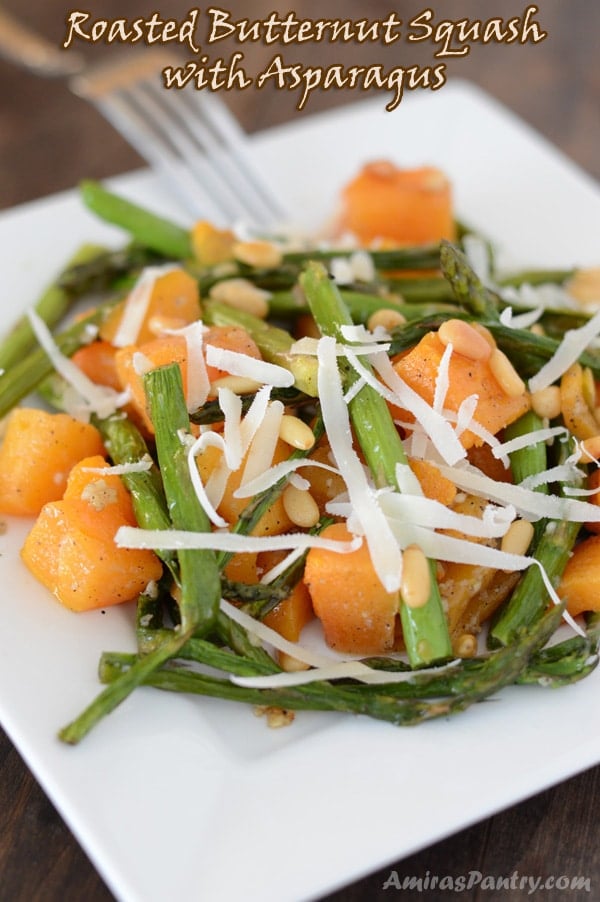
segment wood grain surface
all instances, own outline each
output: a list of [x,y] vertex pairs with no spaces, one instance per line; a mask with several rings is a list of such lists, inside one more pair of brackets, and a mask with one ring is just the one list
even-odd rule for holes
[[[394,898],[429,900],[451,898],[455,893],[431,890],[401,892],[383,888],[392,868],[401,876],[485,875],[588,876],[591,890],[546,892],[542,898],[577,900],[600,898],[600,829],[597,815],[600,805],[600,767],[572,779],[327,897],[328,902],[353,902]],[[593,176],[600,177],[600,71],[596,43],[600,30],[600,5],[594,0],[539,0],[537,17],[549,36],[537,46],[474,46],[467,57],[448,60],[448,75],[472,80],[527,121]],[[102,178],[140,166],[139,158],[90,106],[70,94],[61,80],[41,80],[0,61],[0,206],[5,208],[72,186],[82,177]],[[113,898],[3,732],[0,736],[0,902],[104,902]],[[355,92],[314,92],[303,114],[296,111],[292,93],[267,89],[228,94],[227,101],[249,132],[357,100]],[[379,3],[354,0],[298,0],[292,7],[300,18],[382,18],[394,9],[400,18],[414,16],[427,6],[418,2]],[[335,47],[309,44],[287,50],[289,60],[315,65],[333,62],[402,64],[397,49],[351,45]],[[57,44],[63,40],[67,11],[78,7],[51,0],[5,0],[3,6]],[[521,15],[528,4],[514,0],[449,0],[428,5],[436,11],[436,20]],[[156,9],[169,16],[184,16],[191,4],[166,0],[161,4],[88,0],[84,7],[96,18],[146,16]],[[293,4],[274,4],[273,0],[221,3],[237,18],[259,19],[272,11],[287,12]],[[526,891],[490,891],[479,886],[460,894],[464,900],[531,898]],[[245,47],[249,68],[258,72],[275,51],[259,42]],[[431,64],[432,46],[421,44],[411,50],[410,63]],[[94,62],[113,49],[97,45],[80,48]],[[223,43],[218,55],[229,55],[234,45]],[[477,128],[477,123],[457,123],[457,128]],[[490,774],[490,780],[502,779],[502,774]]]

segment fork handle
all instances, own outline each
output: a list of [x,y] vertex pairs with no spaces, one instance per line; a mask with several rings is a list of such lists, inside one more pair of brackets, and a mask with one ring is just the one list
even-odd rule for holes
[[79,71],[84,67],[83,57],[79,54],[65,51],[29,30],[5,11],[0,8],[0,56],[9,61],[40,75],[55,76],[67,76]]

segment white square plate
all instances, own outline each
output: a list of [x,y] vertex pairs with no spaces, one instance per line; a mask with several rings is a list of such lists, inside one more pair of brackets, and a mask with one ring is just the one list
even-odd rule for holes
[[[131,612],[118,609],[76,616],[57,605],[21,565],[18,552],[29,523],[11,520],[1,542],[0,562],[2,645],[0,660],[0,713],[3,725],[117,897],[128,902],[214,899],[265,902],[304,899],[330,891],[600,761],[600,673],[567,689],[513,688],[453,719],[404,730],[358,717],[302,713],[288,730],[272,731],[245,706],[140,689],[76,748],[65,747],[54,736],[97,692],[96,664],[102,649],[132,650]],[[301,222],[320,223],[330,214],[338,188],[367,159],[389,157],[405,165],[432,163],[444,169],[455,183],[457,213],[496,241],[506,262],[516,265],[599,264],[600,193],[593,182],[513,116],[470,85],[454,82],[437,93],[406,98],[394,114],[385,113],[381,99],[348,107],[258,135],[252,141],[256,159]],[[3,290],[2,327],[29,304],[80,243],[90,240],[118,244],[122,236],[92,219],[72,192],[36,202],[0,215]],[[118,190],[168,215],[181,215],[150,173],[139,173],[114,180]]]

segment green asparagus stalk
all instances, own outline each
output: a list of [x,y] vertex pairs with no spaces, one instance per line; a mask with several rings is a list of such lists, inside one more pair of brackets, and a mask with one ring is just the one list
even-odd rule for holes
[[467,310],[480,319],[495,321],[498,317],[498,297],[486,288],[470,266],[464,253],[452,244],[442,240],[440,252],[442,271],[449,282],[459,303]]
[[[42,348],[37,348],[15,364],[7,371],[0,375],[0,418],[4,416],[21,400],[36,389],[40,383],[54,371],[52,363]],[[104,320],[114,305],[115,301],[107,301],[58,335],[55,339],[57,345],[64,355],[70,356],[80,347],[89,341],[89,329],[100,325]]]
[[[377,486],[397,486],[396,469],[398,463],[407,463],[403,446],[386,403],[379,393],[369,386],[364,386],[349,403],[350,416],[359,443]],[[435,569],[435,564],[431,562],[430,596],[426,604],[419,608],[410,608],[402,602],[400,609],[405,645],[412,665],[418,667],[450,656],[452,652],[448,629],[440,598]],[[300,280],[314,317],[323,334],[342,340],[340,329],[342,325],[351,325],[352,321],[335,285],[330,281],[322,264],[310,263]],[[349,388],[358,376],[351,368],[342,364],[345,387]]]
[[266,360],[289,369],[294,376],[295,387],[306,394],[313,397],[317,395],[316,382],[316,358],[306,355],[293,355],[290,350],[295,340],[288,332],[272,325],[248,312],[237,309],[217,301],[210,300],[203,303],[203,317],[206,322],[213,325],[240,326],[251,335]]
[[174,657],[191,637],[193,629],[186,632],[174,633],[160,646],[148,654],[136,659],[128,669],[120,672],[117,679],[108,686],[97,697],[77,718],[60,730],[58,738],[69,744],[77,744],[99,721],[110,713],[121,703],[139,686],[147,682],[151,678],[152,672]]
[[143,267],[164,261],[164,257],[146,248],[132,243],[126,247],[115,250],[106,250],[90,260],[82,261],[66,269],[57,280],[57,286],[67,292],[71,292],[81,296],[89,292],[104,291],[119,286],[124,282],[132,282]]
[[[52,329],[59,323],[82,292],[82,287],[73,285],[65,287],[64,280],[81,265],[88,264],[101,258],[105,253],[105,249],[94,245],[83,245],[69,261],[66,268],[43,293],[34,308],[39,317]],[[0,344],[0,373],[7,370],[20,361],[36,346],[36,339],[28,318],[23,315]]]
[[[397,296],[390,294],[370,294],[358,289],[354,290],[340,288],[340,294],[351,315],[354,322],[365,324],[371,315],[382,309],[393,309],[400,313],[408,320],[418,319],[440,313],[452,316],[456,311],[456,305],[452,304],[440,303],[435,294],[429,295],[425,289],[417,300],[412,294]],[[281,291],[273,294],[269,300],[269,311],[271,316],[280,317],[288,317],[308,312],[308,305],[300,293],[293,291]],[[440,280],[446,288],[447,300],[452,299],[446,280]]]
[[127,231],[135,242],[171,259],[184,259],[192,256],[189,232],[177,225],[109,191],[96,181],[83,181],[80,187],[81,197],[88,208],[102,219]]
[[[520,632],[535,623],[550,602],[549,594],[544,584],[540,570],[537,566],[531,566],[522,577],[506,605],[502,607],[489,632],[488,639],[490,646],[499,645],[509,645]],[[534,556],[544,569],[552,586],[556,589],[580,530],[582,524],[563,521],[544,521],[543,530],[537,541]],[[570,441],[561,447],[561,460],[566,457],[571,447]]]
[[[461,711],[515,682],[526,669],[530,661],[555,630],[563,611],[558,607],[547,612],[530,632],[520,634],[514,645],[491,653],[484,660],[463,663],[440,674],[414,672],[409,682],[383,684],[379,686],[367,686],[354,683],[318,682],[286,689],[261,689],[241,687],[223,679],[207,676],[173,664],[167,669],[153,670],[144,679],[144,683],[164,690],[190,693],[221,698],[256,705],[266,705],[299,710],[342,711],[366,715],[398,725],[412,725]],[[136,666],[136,656],[104,655],[99,676],[105,682],[120,679],[129,666]]]
[[[175,528],[203,532],[211,531],[211,524],[195,493],[187,462],[187,450],[181,440],[181,433],[188,434],[190,425],[183,392],[181,371],[176,363],[147,372],[144,380],[151,418],[154,425],[157,451],[170,517]],[[214,553],[208,550],[181,550],[178,554],[181,588],[180,606],[182,629],[185,633],[192,630],[198,634],[206,633],[214,623],[221,594],[220,576]]]

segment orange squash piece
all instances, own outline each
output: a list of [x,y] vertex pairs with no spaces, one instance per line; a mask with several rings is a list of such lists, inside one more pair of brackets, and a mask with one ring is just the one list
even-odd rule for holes
[[[246,355],[255,359],[261,359],[262,356],[258,347],[250,335],[243,328],[231,326],[212,326],[207,329],[204,338],[204,344]],[[229,374],[226,370],[211,366],[207,366],[207,373],[210,383]]]
[[68,475],[75,464],[83,457],[103,453],[104,449],[100,433],[93,425],[82,422],[66,414],[51,414],[35,408],[17,408],[10,414],[3,443],[0,449],[0,513],[24,516],[36,516],[46,503],[60,499],[65,489]]
[[[461,354],[452,353],[449,366],[449,387],[445,401],[445,408],[457,412],[462,401],[472,394],[477,394],[479,399],[475,414],[476,421],[494,435],[525,413],[530,408],[530,398],[526,391],[517,396],[509,396],[501,387],[493,375],[487,360],[473,360]],[[402,379],[430,404],[433,402],[438,371],[445,347],[436,332],[426,334],[412,350],[394,361],[394,368]],[[462,445],[467,449],[483,441],[467,429],[461,436]],[[395,418],[410,422],[413,418],[405,411],[394,408],[392,412]]]
[[[234,497],[234,492],[239,488],[244,472],[244,461],[241,467],[229,475],[222,499],[217,508],[218,513],[229,523],[235,523],[251,499]],[[284,508],[281,494],[262,516],[252,534],[256,536],[273,535],[280,534],[291,529],[293,525]],[[213,470],[220,465],[222,458],[222,452],[216,447],[207,447],[197,459],[199,472],[204,485],[208,480]],[[289,445],[278,439],[273,457],[273,465],[287,459],[290,452]]]
[[[284,599],[264,617],[263,623],[275,630],[287,640],[293,642],[299,641],[302,630],[314,617],[311,599],[306,585],[301,580],[294,587],[288,597]],[[258,558],[259,571],[267,572],[279,562],[285,556],[285,552],[262,552]]]
[[[201,306],[197,281],[182,269],[178,268],[159,276],[154,283],[149,303],[135,343],[140,344],[150,341],[160,335],[164,328],[174,329],[182,327],[201,318]],[[113,309],[100,328],[100,338],[112,343],[120,326],[126,302],[125,299]]]
[[457,491],[455,484],[449,479],[443,476],[437,467],[428,461],[412,458],[408,461],[411,470],[417,478],[425,497],[439,502],[447,506],[451,505],[456,497]]
[[204,266],[212,266],[233,259],[233,247],[237,240],[235,234],[229,230],[220,230],[207,221],[202,220],[195,223],[192,227],[190,237],[195,258]]
[[121,384],[117,373],[115,357],[116,353],[116,348],[108,342],[103,340],[97,340],[78,349],[73,355],[71,359],[92,382],[110,387],[117,391],[121,391]]
[[282,600],[264,619],[265,624],[275,630],[287,640],[293,642],[298,642],[303,629],[314,618],[314,614],[310,595],[306,586],[303,582],[298,582],[288,597]]
[[118,476],[86,472],[86,467],[104,468],[108,465],[101,457],[83,459],[73,471],[63,500],[45,504],[24,544],[21,554],[24,563],[36,578],[53,593],[64,606],[75,611],[92,610],[132,600],[153,580],[160,578],[163,566],[152,551],[118,548],[114,543],[114,536],[121,525],[135,525],[130,496]]
[[146,434],[152,435],[154,431],[147,407],[143,376],[136,366],[136,354],[140,353],[146,359],[148,370],[172,363],[177,363],[181,371],[184,393],[187,389],[187,348],[185,338],[180,335],[167,335],[148,342],[140,346],[130,345],[119,349],[115,356],[115,364],[118,378],[122,388],[129,391],[131,398],[129,408],[132,417]]
[[576,546],[567,564],[557,591],[560,597],[566,600],[567,610],[573,617],[587,611],[600,611],[600,535],[594,535],[584,540]]
[[[338,651],[363,655],[388,653],[394,646],[396,618],[399,607],[399,593],[387,593],[375,573],[366,542],[355,551],[347,554],[341,554],[320,548],[311,548],[307,556],[304,579],[309,591],[315,615],[321,620],[327,644]],[[336,523],[326,528],[321,535],[326,538],[347,541],[352,538],[344,523]]]
[[350,231],[365,246],[379,240],[400,244],[416,245],[437,242],[442,239],[454,240],[455,234],[451,186],[444,174],[434,167],[423,167],[415,169],[401,169],[388,160],[379,160],[366,164],[354,179],[349,182],[342,191],[339,227],[341,231]]

